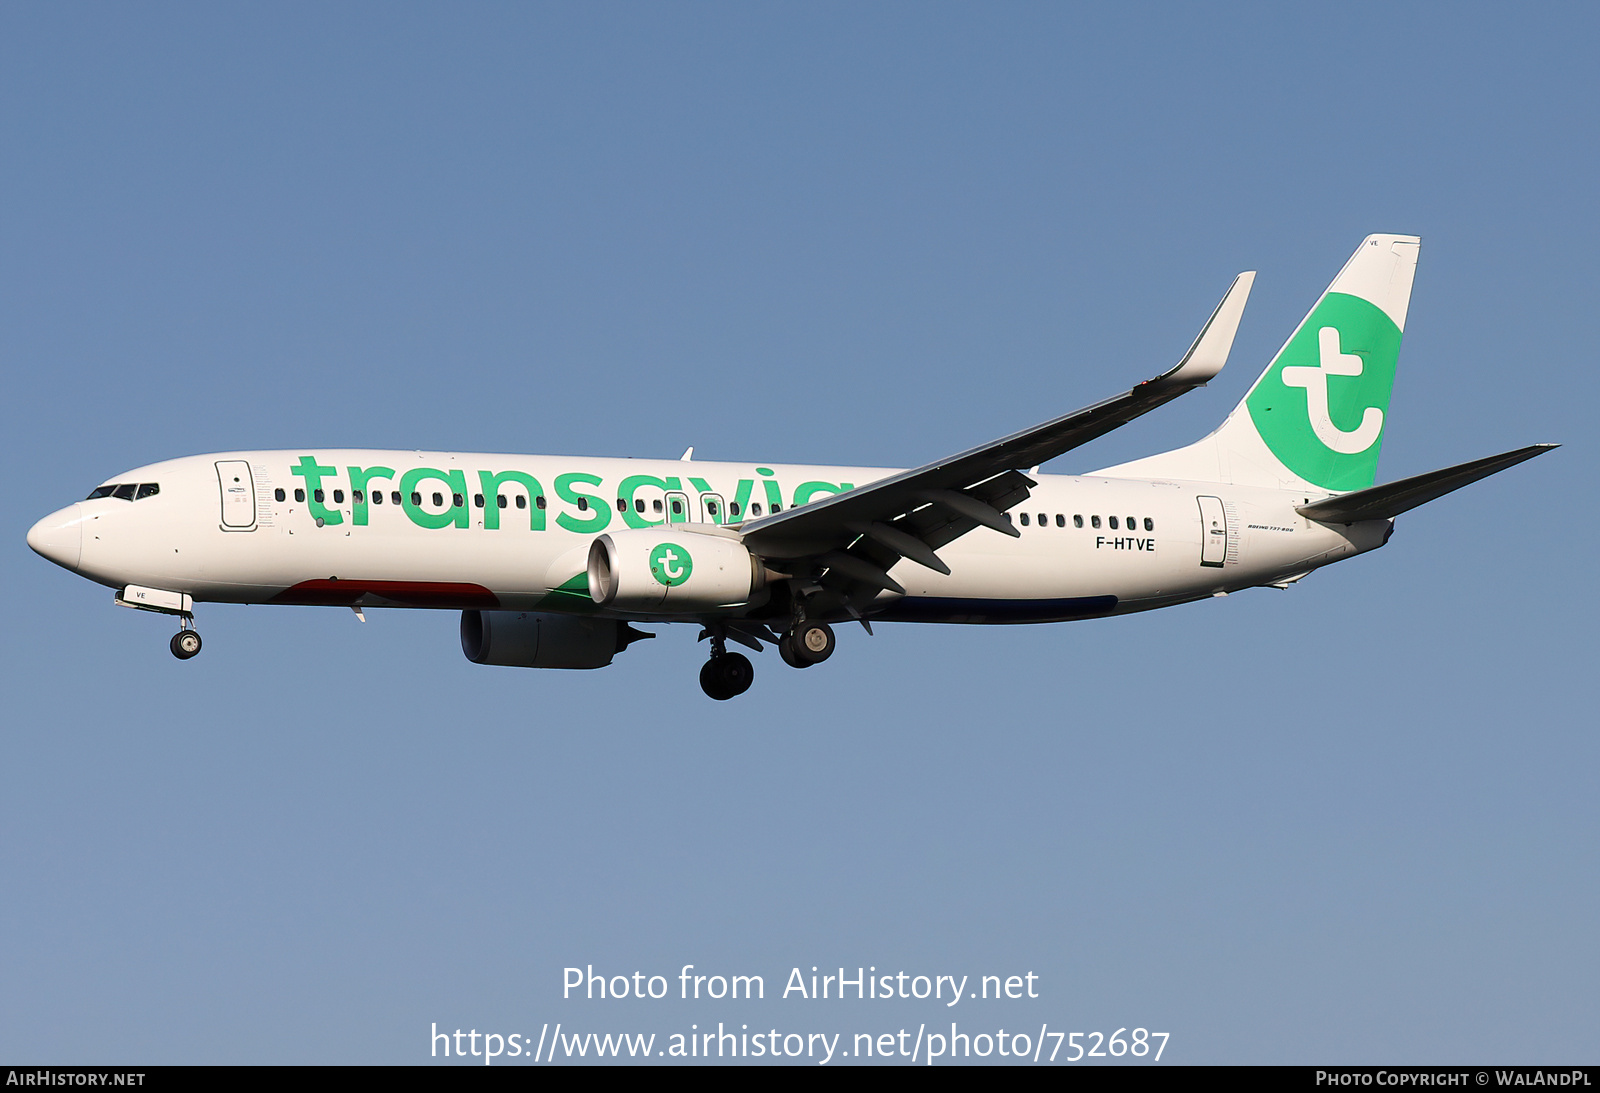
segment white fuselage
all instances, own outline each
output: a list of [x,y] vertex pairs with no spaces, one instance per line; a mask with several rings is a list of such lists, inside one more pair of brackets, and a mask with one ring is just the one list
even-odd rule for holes
[[[735,525],[895,474],[894,469],[373,450],[289,450],[220,453],[156,463],[110,479],[111,484],[158,485],[158,491],[132,501],[115,495],[81,502],[52,516],[54,560],[111,587],[142,586],[185,594],[195,601],[597,612],[583,581],[591,542],[605,531],[670,523]],[[1336,527],[1309,521],[1294,511],[1316,495],[1226,484],[1101,477],[1038,475],[1031,497],[1009,513],[1020,538],[981,527],[939,549],[949,576],[904,560],[891,571],[907,596],[884,593],[872,604],[872,618],[970,623],[1055,621],[1149,609],[1296,577],[1315,568],[1383,545],[1392,525],[1386,520]],[[603,612],[647,621],[661,616]],[[70,558],[74,527],[78,544],[75,565]]]

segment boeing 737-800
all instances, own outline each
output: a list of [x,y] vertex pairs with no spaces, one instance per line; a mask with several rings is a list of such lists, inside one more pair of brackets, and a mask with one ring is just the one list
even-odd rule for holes
[[1214,433],[1189,446],[1080,476],[1039,475],[1038,466],[1208,382],[1225,365],[1255,274],[1240,274],[1178,365],[1122,395],[915,469],[622,459],[329,449],[230,452],[175,459],[121,473],[30,529],[28,544],[47,559],[116,590],[115,603],[177,617],[172,653],[186,660],[200,651],[193,606],[202,602],[456,609],[465,656],[482,665],[599,669],[645,633],[633,624],[694,622],[711,641],[700,684],[711,698],[728,699],[749,689],[754,669],[728,642],[759,651],[770,643],[791,667],[814,666],[834,652],[834,623],[1031,623],[1082,620],[1170,606],[1256,586],[1286,587],[1319,567],[1383,546],[1398,514],[1555,447],[1540,444],[1377,487],[1374,478],[1419,248],[1417,237],[1375,234],[1364,241],[1234,411]]

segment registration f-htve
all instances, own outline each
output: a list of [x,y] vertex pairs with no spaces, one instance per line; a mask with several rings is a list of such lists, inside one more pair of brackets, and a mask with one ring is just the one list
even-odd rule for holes
[[1240,403],[1214,433],[1188,446],[1080,476],[1040,475],[1037,467],[1216,377],[1228,356],[1255,274],[1240,273],[1179,364],[1122,395],[913,470],[695,461],[676,461],[334,449],[229,452],[163,461],[117,475],[29,530],[29,546],[55,563],[116,590],[115,603],[176,617],[172,653],[185,660],[201,650],[193,612],[200,602],[313,605],[459,610],[462,650],[477,664],[569,669],[603,667],[645,633],[634,624],[691,622],[711,641],[700,684],[710,697],[727,700],[752,685],[751,660],[727,646],[774,647],[789,666],[806,668],[830,657],[841,622],[1042,623],[1096,618],[1174,605],[1256,586],[1286,587],[1319,567],[1383,546],[1398,514],[1555,447],[1543,443],[1376,487],[1376,468],[1419,249],[1415,236],[1367,237]]

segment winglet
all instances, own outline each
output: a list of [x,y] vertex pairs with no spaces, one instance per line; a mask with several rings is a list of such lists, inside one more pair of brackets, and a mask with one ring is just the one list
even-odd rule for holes
[[1219,373],[1226,363],[1255,277],[1255,270],[1239,273],[1188,351],[1177,365],[1151,382],[1191,386],[1204,384]]

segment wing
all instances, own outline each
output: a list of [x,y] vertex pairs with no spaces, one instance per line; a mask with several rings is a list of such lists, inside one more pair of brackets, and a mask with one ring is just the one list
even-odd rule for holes
[[945,574],[950,570],[936,555],[937,549],[981,525],[1011,536],[1019,535],[1005,512],[1028,497],[1034,482],[1019,469],[1043,463],[1106,433],[1211,380],[1225,365],[1255,274],[1240,273],[1178,365],[1126,393],[1000,439],[841,494],[742,524],[742,539],[749,549],[797,577],[815,577],[818,588],[837,597],[815,606],[852,615],[881,591],[905,592],[886,572],[904,557]]

